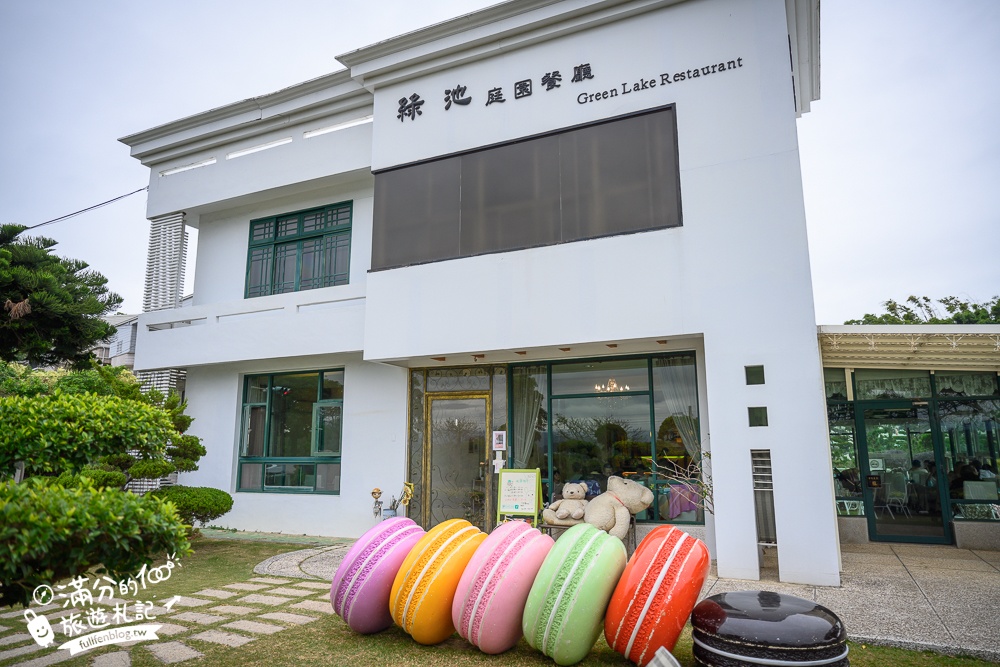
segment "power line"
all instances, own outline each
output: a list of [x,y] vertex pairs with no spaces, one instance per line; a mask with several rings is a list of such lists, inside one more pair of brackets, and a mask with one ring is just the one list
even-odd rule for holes
[[77,211],[69,214],[46,221],[26,228],[28,230],[34,229],[57,222],[68,219],[89,211],[97,209],[120,200],[138,193],[144,191],[148,190],[148,185],[131,192],[106,201]]

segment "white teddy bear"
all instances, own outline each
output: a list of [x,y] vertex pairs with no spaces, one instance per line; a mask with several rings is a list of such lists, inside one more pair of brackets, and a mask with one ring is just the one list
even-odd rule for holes
[[653,501],[653,493],[649,488],[630,480],[614,476],[610,476],[607,483],[607,491],[590,501],[585,510],[585,521],[610,534],[623,540],[627,534],[630,522],[630,516],[647,508]]
[[587,485],[583,483],[565,483],[562,489],[563,498],[554,502],[547,508],[543,510],[542,515],[544,522],[551,525],[574,525],[583,522],[586,507],[588,503],[585,497],[587,493]]

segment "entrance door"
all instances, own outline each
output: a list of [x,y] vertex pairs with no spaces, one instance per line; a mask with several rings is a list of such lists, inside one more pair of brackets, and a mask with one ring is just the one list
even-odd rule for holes
[[490,515],[492,486],[488,472],[488,430],[490,407],[489,394],[450,394],[428,396],[426,404],[426,433],[424,453],[424,482],[423,507],[424,527],[428,529],[446,520],[456,518],[466,519],[483,530],[488,530],[487,520]]
[[946,497],[942,494],[939,447],[933,432],[927,406],[907,403],[859,404],[860,454],[870,539],[874,541],[937,543],[951,543],[949,524],[945,519]]

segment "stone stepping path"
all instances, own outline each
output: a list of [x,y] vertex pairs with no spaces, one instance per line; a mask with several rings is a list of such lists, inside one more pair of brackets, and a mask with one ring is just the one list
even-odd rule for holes
[[180,596],[180,598],[175,602],[173,606],[178,608],[183,607],[191,608],[192,607],[199,607],[216,602],[213,600],[208,600],[184,596]]
[[225,617],[197,612],[185,612],[174,615],[173,619],[196,623],[202,625],[211,625],[227,619]]
[[225,591],[213,589],[205,589],[194,594],[195,596],[208,597],[225,600],[240,594],[240,593],[233,591]]
[[292,608],[299,609],[330,614],[334,613],[331,603],[329,601],[325,602],[310,600],[305,600],[289,606]]
[[223,588],[239,591],[257,591],[269,588],[272,586],[266,584],[244,583],[234,583],[223,586]]
[[277,606],[290,602],[292,598],[258,594],[252,594],[239,599],[235,601],[248,604],[260,604],[273,606]]
[[129,652],[125,651],[119,651],[117,652],[104,654],[96,657],[91,664],[94,667],[131,667],[131,658]]
[[324,583],[308,581],[293,584],[297,587],[308,588],[316,590],[324,590],[329,591],[331,587],[331,583]]
[[283,587],[270,590],[268,594],[272,595],[296,597],[303,597],[313,595],[314,591],[310,589],[306,589],[289,587]]
[[227,629],[240,630],[257,634],[273,634],[286,629],[286,626],[280,626],[267,623],[263,623],[247,620],[239,620],[220,626]]
[[230,605],[222,605],[208,609],[208,611],[218,613],[234,615],[245,615],[257,612],[258,608],[244,606]]
[[172,642],[146,644],[144,648],[149,651],[161,661],[165,664],[172,664],[202,657],[202,653],[178,641],[170,641]]
[[[238,649],[256,639],[319,620],[322,614],[334,613],[328,598],[329,583],[317,580],[307,581],[276,577],[258,576],[243,582],[234,582],[202,590],[190,596],[181,596],[170,609],[155,606],[151,613],[159,618],[147,621],[160,626],[157,632],[160,640],[132,642],[117,645],[93,656],[89,663],[94,667],[131,667],[133,650],[147,651],[160,663],[169,665],[198,659],[212,646]],[[52,646],[43,648],[37,645],[28,633],[19,631],[23,628],[23,610],[12,609],[0,615],[12,621],[0,627],[0,662],[24,657],[17,666],[44,667],[77,658]],[[58,637],[57,644],[66,641],[57,619],[66,612],[60,605],[32,606],[36,613],[48,616]],[[158,617],[167,614],[169,622]],[[319,599],[308,599],[319,593]]]
[[271,613],[262,614],[258,617],[264,619],[281,621],[291,623],[297,625],[303,625],[319,619],[317,617],[283,612],[273,612]]
[[257,638],[241,635],[214,630],[210,630],[188,637],[190,639],[208,642],[233,647],[238,647],[253,641]]

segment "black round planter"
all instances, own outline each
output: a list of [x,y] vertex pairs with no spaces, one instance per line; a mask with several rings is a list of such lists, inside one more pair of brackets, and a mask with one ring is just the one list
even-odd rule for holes
[[832,611],[813,602],[793,596],[764,591],[726,592],[707,598],[695,607],[691,617],[696,665],[702,667],[845,667],[849,666],[846,631],[842,622]]

